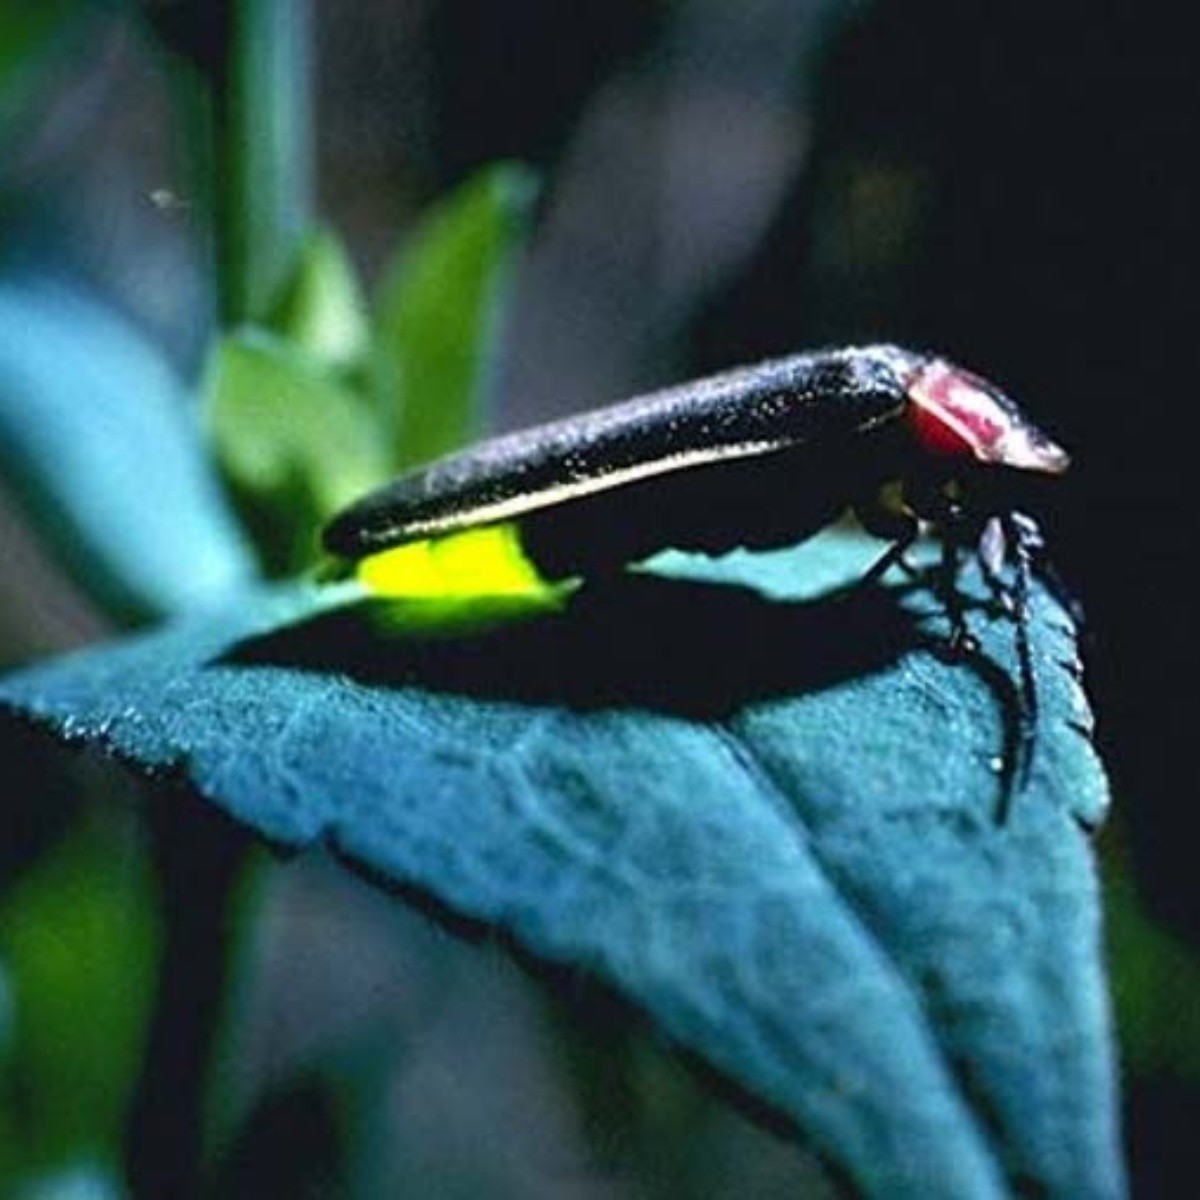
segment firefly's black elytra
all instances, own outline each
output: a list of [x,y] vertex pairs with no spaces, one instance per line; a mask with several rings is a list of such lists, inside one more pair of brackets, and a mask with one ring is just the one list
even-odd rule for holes
[[[739,546],[765,548],[801,542],[850,507],[867,530],[895,543],[869,576],[898,561],[924,524],[938,531],[945,547],[946,599],[958,642],[966,637],[953,580],[960,548],[975,545],[986,575],[1017,619],[1026,725],[1032,721],[1034,699],[1025,605],[1030,555],[1039,543],[1036,525],[1013,511],[1014,482],[1031,473],[1060,475],[1069,458],[996,387],[940,358],[883,345],[815,351],[738,369],[480,444],[403,476],[350,506],[330,522],[323,535],[328,550],[353,560],[413,542],[496,524],[518,521],[523,547],[549,578],[603,574],[668,548],[717,553]],[[1000,584],[1000,570],[1010,547],[1017,567],[1013,587]]]

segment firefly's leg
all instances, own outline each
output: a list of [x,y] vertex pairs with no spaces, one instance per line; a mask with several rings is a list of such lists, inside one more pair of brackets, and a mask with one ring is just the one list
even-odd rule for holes
[[961,556],[961,545],[952,528],[948,526],[943,535],[942,554],[939,566],[941,579],[939,588],[951,628],[950,649],[953,654],[962,655],[973,653],[977,648],[977,642],[967,626],[965,605],[958,584]]
[[1032,763],[1038,720],[1038,699],[1031,641],[1029,633],[1030,623],[1029,591],[1034,553],[1042,547],[1043,541],[1036,523],[1026,515],[1014,512],[1004,518],[1005,532],[1012,544],[1015,570],[1015,580],[1012,593],[1013,614],[1016,631],[1016,646],[1022,693],[1020,732],[1022,750],[1019,771],[1018,785],[1023,786]]
[[913,570],[904,560],[904,556],[914,543],[919,533],[914,521],[914,529],[891,546],[877,559],[859,581],[861,586],[866,587],[878,582],[892,566],[898,565],[910,574]]
[[915,572],[903,558],[919,536],[920,528],[917,519],[910,513],[891,510],[876,502],[856,504],[853,509],[864,529],[875,536],[894,542],[872,565],[859,581],[865,588],[879,581],[892,566],[900,566],[909,576]]
[[977,558],[983,579],[991,594],[993,602],[1000,612],[1011,617],[1013,613],[1013,602],[1012,589],[1003,576],[1003,569],[1008,557],[1008,540],[1005,535],[1003,520],[998,517],[991,517],[985,522],[978,541]]

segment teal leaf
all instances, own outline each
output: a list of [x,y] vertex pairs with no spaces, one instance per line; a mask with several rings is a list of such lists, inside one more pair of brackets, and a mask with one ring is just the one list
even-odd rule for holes
[[500,320],[512,260],[527,231],[537,187],[531,172],[517,164],[501,163],[480,171],[438,205],[423,220],[384,274],[376,306],[376,384],[381,410],[394,420],[397,467],[428,461],[464,444],[480,432],[485,395],[496,360]]
[[206,375],[206,417],[210,435],[222,468],[242,506],[268,566],[278,572],[296,571],[311,564],[317,553],[319,528],[335,510],[389,477],[386,442],[365,401],[340,376],[314,355],[264,330],[244,329],[222,338],[213,349]]
[[1000,822],[1016,739],[1012,621],[987,609],[973,567],[966,578],[979,653],[948,660],[944,611],[923,585],[847,589],[875,548],[864,539],[832,532],[794,551],[710,561],[668,555],[623,579],[581,588],[559,612],[457,628],[422,627],[422,610],[365,599],[354,585],[262,592],[226,612],[26,671],[0,684],[0,705],[66,740],[101,746],[145,771],[181,773],[207,799],[282,846],[325,845],[378,880],[501,930],[537,957],[594,973],[648,1011],[671,1038],[774,1110],[865,1194],[891,1196],[1122,1195],[1110,1017],[1102,968],[1099,899],[1089,833],[1107,806],[1106,784],[1089,741],[1072,629],[1057,603],[1037,590],[1031,630],[1039,682],[1039,736],[1030,778]]
[[30,274],[0,278],[0,472],[28,506],[37,526],[51,537],[79,585],[118,614],[135,618],[158,616],[209,602],[226,591],[245,585],[255,574],[253,561],[210,463],[183,385],[162,354],[123,317],[66,279]]

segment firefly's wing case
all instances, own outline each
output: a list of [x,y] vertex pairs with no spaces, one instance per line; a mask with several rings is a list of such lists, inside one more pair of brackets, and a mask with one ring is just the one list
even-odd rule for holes
[[878,346],[813,352],[744,367],[485,442],[410,473],[359,500],[334,519],[323,534],[328,549],[353,559],[403,543],[524,516],[641,481],[715,464],[764,455],[874,427],[900,413],[907,402],[906,385],[921,358],[893,346]]

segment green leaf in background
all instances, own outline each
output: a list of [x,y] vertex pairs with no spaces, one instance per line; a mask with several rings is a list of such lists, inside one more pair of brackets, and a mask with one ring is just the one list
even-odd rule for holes
[[277,310],[270,322],[271,328],[333,369],[351,370],[363,362],[369,348],[370,330],[366,303],[352,264],[341,240],[334,231],[323,229],[312,232],[301,247],[297,262]]
[[395,420],[395,450],[398,467],[425,462],[464,444],[480,431],[482,404],[495,358],[504,288],[514,255],[526,235],[537,187],[532,173],[516,164],[500,163],[483,170],[449,196],[424,219],[384,276],[376,307],[376,379],[381,409]]
[[157,936],[153,914],[153,884],[142,862],[106,832],[83,824],[17,882],[0,907],[0,954],[9,972],[9,999],[14,1035],[0,1066],[5,1102],[0,1108],[0,1140],[0,1178],[11,1181],[17,1173],[62,1169],[80,1160],[110,1157],[121,1142],[121,1132],[139,1064],[152,993]]
[[1159,1074],[1186,1081],[1193,1086],[1200,1086],[1200,1013],[1195,1005],[1180,998],[1200,996],[1200,964],[1186,942],[1159,926],[1143,906],[1127,870],[1114,869],[1107,872],[1110,958],[1113,964],[1112,989],[1122,1040],[1123,1057],[1127,1071],[1147,1076]]
[[205,603],[255,577],[255,566],[207,455],[181,380],[161,353],[125,318],[67,278],[27,271],[0,277],[0,471],[29,509],[37,527],[52,540],[80,588],[118,614],[143,620]]
[[927,589],[909,584],[846,591],[878,545],[833,530],[795,551],[711,561],[665,555],[643,571],[578,591],[561,611],[476,629],[430,629],[416,610],[365,598],[354,585],[262,592],[225,612],[26,671],[0,684],[0,705],[66,740],[100,746],[147,772],[169,770],[263,836],[290,848],[322,844],[378,881],[427,893],[456,914],[500,928],[534,955],[596,974],[647,1010],[669,1036],[777,1111],[864,1193],[889,1197],[1120,1196],[1124,1190],[1117,1125],[1111,1021],[1103,977],[1098,890],[1089,833],[1107,806],[1107,788],[1090,743],[1072,630],[1062,610],[1038,589],[1031,619],[1041,705],[1037,760],[1005,823],[997,819],[1017,738],[1012,621],[990,614],[976,573],[967,578],[980,654],[948,662],[944,610]]
[[242,330],[223,338],[213,351],[206,378],[206,414],[211,437],[223,469],[243,507],[268,567],[275,572],[297,571],[311,565],[317,555],[317,533],[322,523],[338,508],[389,476],[387,444],[366,402],[321,361],[296,346],[262,330]]
[[0,7],[0,144],[19,133],[19,121],[35,92],[39,74],[53,57],[78,30],[89,11],[83,0],[6,0]]

